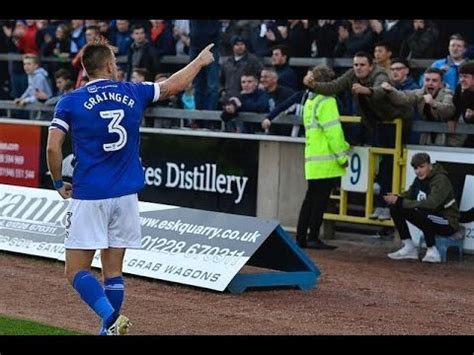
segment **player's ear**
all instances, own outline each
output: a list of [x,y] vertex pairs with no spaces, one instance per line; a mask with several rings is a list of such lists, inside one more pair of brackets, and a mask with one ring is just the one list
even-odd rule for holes
[[111,60],[108,60],[106,63],[106,68],[108,73],[112,73],[114,70],[114,68],[115,62]]

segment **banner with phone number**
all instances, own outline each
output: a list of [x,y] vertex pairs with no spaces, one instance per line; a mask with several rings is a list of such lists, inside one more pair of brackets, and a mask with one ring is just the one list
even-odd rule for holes
[[0,183],[32,187],[38,187],[40,174],[39,170],[40,150],[41,127],[37,126],[32,126],[12,124],[2,124],[0,132]]

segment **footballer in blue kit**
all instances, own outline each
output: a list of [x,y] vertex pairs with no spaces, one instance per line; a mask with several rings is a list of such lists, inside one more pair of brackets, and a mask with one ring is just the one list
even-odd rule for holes
[[98,79],[87,83],[85,87],[80,88],[63,97],[57,104],[51,126],[60,129],[66,134],[71,133],[73,138],[73,149],[77,163],[75,167],[73,180],[74,186],[72,197],[78,199],[92,200],[116,197],[136,193],[144,187],[144,174],[139,158],[139,131],[144,111],[149,104],[158,100],[160,93],[159,84],[148,83],[115,82],[107,79]]
[[[84,46],[81,63],[90,81],[83,87],[63,96],[57,105],[49,129],[47,148],[47,161],[54,187],[63,199],[72,198],[66,215],[65,258],[65,271],[66,277],[85,303],[99,316],[102,322],[99,335],[125,335],[131,323],[120,311],[123,303],[125,286],[122,274],[123,261],[126,248],[141,248],[141,230],[137,194],[144,186],[144,173],[139,159],[140,141],[139,130],[145,108],[152,102],[166,99],[182,91],[190,84],[201,69],[214,61],[211,49],[214,44],[208,45],[193,61],[161,83],[133,83],[116,81],[117,75],[116,59],[112,49],[105,40],[100,39]],[[72,183],[63,182],[61,173],[63,160],[62,147],[67,134],[71,134],[73,149],[76,161]],[[100,249],[103,285],[91,272],[91,264],[96,251]]]

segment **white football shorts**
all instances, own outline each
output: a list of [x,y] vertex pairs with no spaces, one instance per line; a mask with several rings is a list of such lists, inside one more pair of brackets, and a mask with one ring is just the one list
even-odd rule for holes
[[115,198],[96,200],[88,200],[72,199],[69,205],[66,217],[66,225],[65,248],[68,249],[82,249],[80,250],[115,248],[141,248],[141,228],[139,216],[138,197],[136,193]]

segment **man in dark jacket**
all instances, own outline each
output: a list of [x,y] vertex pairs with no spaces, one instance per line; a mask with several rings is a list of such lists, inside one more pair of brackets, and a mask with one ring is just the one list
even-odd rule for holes
[[258,88],[258,76],[253,72],[244,72],[241,77],[241,82],[242,92],[237,96],[230,97],[227,103],[223,107],[223,111],[221,115],[222,120],[225,122],[228,130],[235,131],[239,133],[254,133],[256,126],[248,122],[235,121],[229,122],[237,116],[239,112],[246,112],[265,113],[269,112],[269,106],[270,96],[263,90]]
[[399,232],[403,247],[397,251],[388,254],[389,258],[396,260],[407,259],[418,259],[418,252],[411,238],[407,223],[407,221],[413,224],[422,230],[427,244],[427,251],[422,261],[426,262],[437,263],[441,261],[441,257],[435,245],[435,235],[449,236],[455,233],[459,228],[459,208],[454,196],[454,190],[445,170],[439,163],[432,164],[429,155],[425,153],[416,153],[410,163],[415,170],[416,178],[408,190],[399,195],[389,193],[384,196],[384,200],[390,207],[390,211],[395,225]]
[[[474,124],[474,59],[459,66],[460,83],[457,87],[453,98],[453,102],[456,109],[455,115],[449,119],[448,124],[452,134],[456,131],[457,122],[462,122],[470,124]],[[474,135],[470,135],[464,138],[464,147],[474,148]]]
[[[211,42],[216,44],[211,50],[216,60],[201,71],[195,78],[193,83],[196,109],[201,110],[217,110],[219,105],[219,76],[220,68],[219,59],[220,51],[219,46],[221,42],[220,38],[221,34],[221,24],[219,20],[189,20],[190,32],[190,47],[189,49],[190,59],[197,57],[202,50]],[[200,124],[208,128],[212,127],[204,121]]]
[[160,62],[159,58],[153,46],[147,38],[147,34],[144,25],[140,24],[135,24],[132,28],[132,36],[133,42],[130,47],[128,52],[127,67],[127,80],[129,81],[134,68],[138,67],[146,69],[151,77],[154,77],[159,70]]

